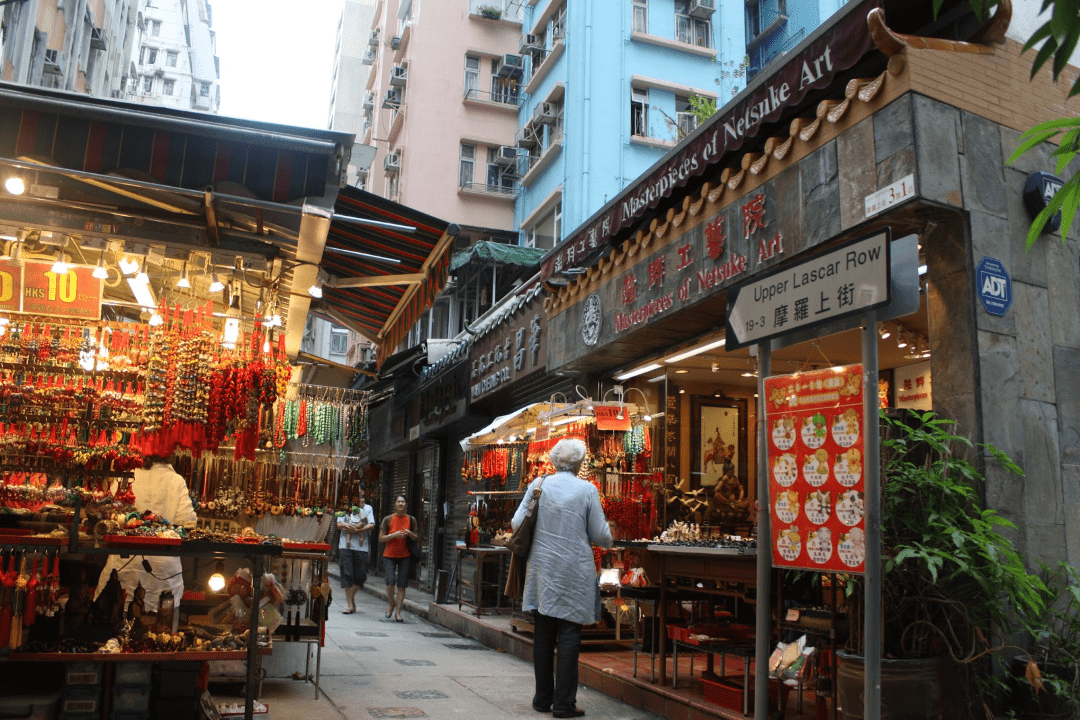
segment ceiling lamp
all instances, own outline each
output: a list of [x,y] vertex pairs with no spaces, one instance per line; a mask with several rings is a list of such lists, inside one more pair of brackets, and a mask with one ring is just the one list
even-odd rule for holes
[[66,261],[66,255],[62,252],[58,254],[57,258],[52,266],[51,271],[57,275],[65,275],[70,270],[70,266]]
[[897,347],[901,349],[906,348],[908,345],[903,331],[899,331],[898,336]]
[[183,265],[182,272],[181,276],[177,283],[177,287],[185,289],[189,289],[191,285],[188,279],[187,267],[187,263],[186,259]]
[[11,195],[21,195],[25,193],[26,189],[25,181],[21,177],[13,176],[5,180],[5,188]]
[[308,294],[312,297],[318,299],[323,298],[323,286],[325,282],[327,282],[329,276],[324,270],[320,269],[317,274],[316,280],[308,290]]
[[213,273],[212,277],[212,281],[209,287],[209,292],[219,292],[223,290],[225,286],[221,281],[217,273]]
[[137,260],[124,257],[118,263],[121,270],[124,275],[130,275],[136,273],[139,268],[139,263]]
[[149,319],[148,324],[152,327],[161,326],[164,322],[162,317],[158,312],[154,312]]
[[879,323],[879,337],[882,341],[890,337],[891,333],[888,328],[884,323]]
[[697,347],[696,347],[665,360],[666,363],[676,363],[686,359],[713,349],[724,346],[726,342],[726,337]]
[[108,279],[108,271],[106,267],[104,258],[105,252],[103,251],[99,257],[99,261],[93,272],[93,277],[99,279]]

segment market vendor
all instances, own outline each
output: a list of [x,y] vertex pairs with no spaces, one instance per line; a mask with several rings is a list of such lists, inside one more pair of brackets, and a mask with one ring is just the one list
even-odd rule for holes
[[[101,573],[95,593],[95,599],[103,590],[113,571],[117,571],[119,580],[125,592],[125,606],[135,595],[136,588],[141,584],[145,590],[144,609],[146,613],[156,613],[161,592],[168,591],[172,592],[174,612],[171,631],[176,632],[179,619],[179,602],[184,590],[181,559],[177,557],[154,556],[150,557],[140,555],[126,556],[111,555]],[[174,525],[194,526],[197,520],[184,478],[177,474],[167,458],[156,456],[145,456],[144,469],[135,469],[131,489],[135,497],[133,504],[139,512],[150,511]]]

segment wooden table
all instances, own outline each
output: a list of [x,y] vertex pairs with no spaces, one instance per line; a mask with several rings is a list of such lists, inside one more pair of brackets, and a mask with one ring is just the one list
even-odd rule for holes
[[745,591],[756,588],[756,550],[692,547],[658,544],[650,544],[647,549],[658,564],[660,593],[659,622],[661,630],[659,634],[659,654],[660,658],[659,679],[661,685],[666,685],[667,673],[666,652],[667,648],[666,613],[669,594],[679,586],[673,587],[679,577],[690,578],[691,586],[684,588],[698,594],[742,597]]
[[[513,611],[513,604],[506,606],[502,605],[503,592],[506,576],[506,568],[511,550],[502,546],[478,546],[466,547],[458,546],[456,566],[454,570],[456,599],[460,610],[462,606],[472,607],[475,615],[480,616],[485,612],[496,613]],[[475,558],[475,570],[472,581],[462,579],[462,564],[465,557],[470,555]],[[484,580],[484,568],[493,564],[497,569],[497,581],[493,584]],[[495,606],[484,606],[483,597],[485,588],[494,589],[495,595]],[[462,584],[473,587],[473,603],[463,599],[461,593]]]

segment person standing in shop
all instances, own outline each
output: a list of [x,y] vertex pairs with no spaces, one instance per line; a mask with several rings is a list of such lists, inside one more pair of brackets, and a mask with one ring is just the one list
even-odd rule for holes
[[[534,664],[535,686],[532,707],[539,712],[551,712],[556,719],[578,717],[586,714],[577,707],[578,665],[583,625],[598,623],[600,612],[600,597],[592,545],[610,549],[614,538],[601,506],[598,490],[593,484],[576,477],[587,452],[584,442],[578,439],[562,439],[551,450],[548,458],[557,471],[544,479],[536,512],[536,524],[526,573],[522,609],[534,611]],[[511,522],[514,530],[523,522],[536,480],[529,487]]]
[[352,614],[356,613],[355,598],[357,591],[362,589],[366,580],[369,555],[369,531],[375,527],[373,511],[371,507],[366,505],[365,496],[361,493],[348,514],[337,519],[337,527],[340,531],[339,544],[339,565],[341,584],[345,590],[347,607],[342,614]]
[[415,519],[406,513],[407,501],[403,494],[395,497],[394,512],[383,519],[380,525],[379,542],[384,543],[383,558],[388,606],[385,616],[388,620],[393,613],[397,622],[403,622],[401,611],[409,578],[410,562],[410,554],[407,539],[418,541]]
[[[110,555],[100,576],[94,598],[100,594],[108,582],[113,570],[117,571],[119,581],[125,592],[125,604],[135,597],[135,590],[141,584],[145,592],[144,610],[149,613],[157,612],[160,597],[163,592],[171,592],[173,600],[173,619],[171,631],[176,632],[179,620],[179,604],[184,591],[181,559],[177,557],[133,555],[124,556]],[[143,469],[135,469],[131,487],[135,497],[133,504],[140,513],[148,510],[176,526],[194,527],[197,518],[185,480],[174,469],[166,457],[145,456]]]

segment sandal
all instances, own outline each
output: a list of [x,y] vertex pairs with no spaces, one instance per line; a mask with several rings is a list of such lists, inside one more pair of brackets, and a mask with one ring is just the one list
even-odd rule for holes
[[345,615],[350,615],[355,613],[356,612],[356,608],[350,608],[341,612]]

